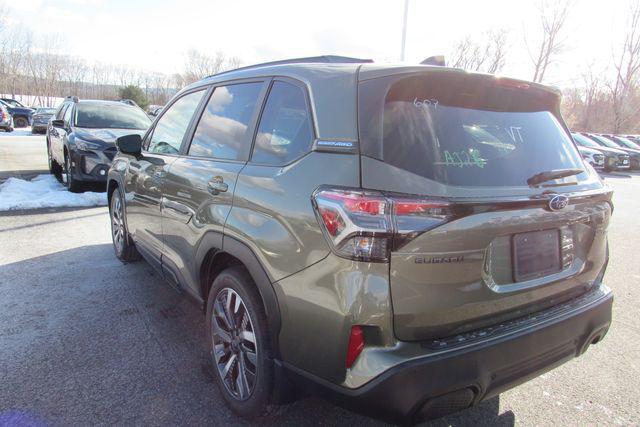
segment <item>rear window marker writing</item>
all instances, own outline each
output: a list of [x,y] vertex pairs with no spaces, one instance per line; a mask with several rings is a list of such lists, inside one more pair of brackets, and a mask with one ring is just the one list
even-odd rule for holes
[[475,166],[480,168],[484,168],[487,162],[487,160],[481,157],[479,150],[475,149],[471,149],[468,151],[453,151],[443,150],[444,162],[434,162],[435,165],[453,166],[461,168],[467,166]]

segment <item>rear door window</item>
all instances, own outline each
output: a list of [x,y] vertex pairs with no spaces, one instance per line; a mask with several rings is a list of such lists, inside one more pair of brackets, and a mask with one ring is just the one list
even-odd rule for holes
[[216,87],[199,121],[188,152],[189,156],[206,157],[231,160],[247,160],[250,148],[250,136],[249,128],[254,115],[263,84],[262,82],[255,82]]
[[284,165],[298,158],[309,150],[313,137],[311,121],[305,95],[302,88],[292,84],[276,80],[271,88],[268,99],[263,112],[257,134],[252,158],[252,162],[274,165]]
[[398,168],[447,185],[460,186],[527,186],[527,179],[538,173],[555,169],[583,169],[582,160],[569,136],[552,110],[556,99],[555,95],[539,89],[533,89],[524,84],[510,86],[502,85],[493,77],[446,73],[433,73],[408,77],[375,79],[361,83],[359,106],[361,141],[363,154],[379,159]]

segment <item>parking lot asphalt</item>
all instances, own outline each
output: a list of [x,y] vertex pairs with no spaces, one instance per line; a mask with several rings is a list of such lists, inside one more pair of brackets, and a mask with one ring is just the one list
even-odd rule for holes
[[[116,260],[111,246],[107,208],[87,208],[0,213],[0,425],[87,425],[92,424],[199,425],[247,425],[227,409],[214,384],[204,343],[204,316],[192,302],[168,286],[144,261],[124,265]],[[637,398],[640,373],[640,264],[635,257],[640,251],[640,228],[637,221],[640,210],[640,173],[616,173],[606,175],[606,181],[615,189],[615,209],[610,231],[611,259],[605,280],[615,293],[614,322],[607,337],[581,357],[476,407],[432,423],[436,425],[640,425],[640,404]],[[265,425],[377,425],[375,421],[351,413],[316,398],[305,398],[290,406],[282,416],[265,420]],[[42,151],[37,152],[36,144],[22,144],[21,136],[0,135],[0,149],[11,146],[11,156],[0,156],[0,173],[16,174],[41,168]],[[23,163],[15,169],[16,159]],[[33,165],[27,160],[33,154]]]
[[11,176],[16,176],[29,178],[39,173],[48,173],[48,166],[45,139],[44,135],[32,135],[30,128],[17,129],[11,133],[0,132],[0,182]]

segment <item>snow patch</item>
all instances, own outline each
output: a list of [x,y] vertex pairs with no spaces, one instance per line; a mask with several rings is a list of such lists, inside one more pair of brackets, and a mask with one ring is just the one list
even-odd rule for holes
[[107,194],[94,192],[76,193],[71,193],[60,183],[56,179],[53,175],[39,175],[30,181],[12,177],[6,180],[0,187],[0,211],[27,209],[62,207],[74,207],[103,206],[107,205]]

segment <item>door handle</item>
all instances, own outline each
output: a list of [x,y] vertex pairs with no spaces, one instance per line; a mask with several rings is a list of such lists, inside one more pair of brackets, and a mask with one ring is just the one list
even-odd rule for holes
[[217,195],[222,192],[226,192],[228,189],[228,184],[224,183],[223,179],[221,176],[217,176],[213,178],[212,179],[212,180],[207,183],[207,188],[209,192],[213,195]]

